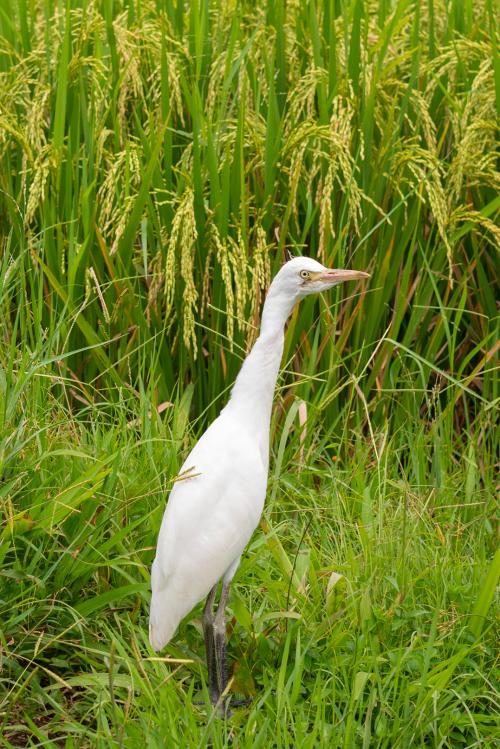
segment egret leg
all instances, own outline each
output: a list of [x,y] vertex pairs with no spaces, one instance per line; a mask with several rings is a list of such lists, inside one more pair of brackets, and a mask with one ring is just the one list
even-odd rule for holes
[[210,591],[207,597],[203,612],[202,621],[205,644],[208,671],[209,693],[212,704],[216,704],[220,695],[218,684],[215,647],[214,623],[215,619],[212,608],[218,586],[218,582]]
[[230,581],[223,580],[222,589],[219,603],[213,624],[214,639],[217,682],[217,686],[219,691],[219,698],[227,687],[228,679],[226,648],[226,638],[225,609],[228,597],[230,585]]

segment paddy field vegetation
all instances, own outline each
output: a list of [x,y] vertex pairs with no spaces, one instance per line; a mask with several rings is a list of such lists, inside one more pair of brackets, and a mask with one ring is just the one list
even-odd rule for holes
[[[500,67],[498,5],[492,0],[190,0],[1,0],[0,25],[0,745],[7,748],[272,747],[491,749],[499,743],[498,583],[500,569],[495,462],[498,449],[498,300]],[[268,284],[288,253],[314,256],[326,265],[367,270],[371,281],[304,300],[290,319],[272,423],[269,492],[262,522],[243,557],[228,604],[232,692],[251,700],[223,721],[209,710],[199,609],[192,612],[163,654],[154,654],[148,643],[149,570],[168,491],[189,448],[226,401],[235,376],[257,333],[261,306]]]

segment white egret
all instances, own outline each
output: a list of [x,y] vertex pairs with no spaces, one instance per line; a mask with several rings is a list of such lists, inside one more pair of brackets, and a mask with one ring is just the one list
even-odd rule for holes
[[[296,302],[306,295],[328,289],[341,282],[369,277],[367,273],[353,270],[330,270],[311,258],[296,257],[285,263],[273,280],[264,304],[260,334],[237,376],[229,401],[186,458],[179,474],[183,479],[175,483],[170,494],[160,529],[155,560],[152,567],[152,596],[150,614],[149,637],[154,650],[159,651],[170,641],[183,617],[201,600],[207,596],[203,614],[203,627],[208,669],[210,699],[216,705],[227,686],[225,610],[231,581],[239,563],[240,557],[259,521],[265,499],[268,473],[270,420],[274,392],[284,345],[284,325]],[[215,616],[213,606],[220,580],[223,586]]]

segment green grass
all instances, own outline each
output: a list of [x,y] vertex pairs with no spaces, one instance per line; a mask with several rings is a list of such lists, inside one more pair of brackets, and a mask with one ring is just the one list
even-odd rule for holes
[[[0,745],[56,747],[169,746],[458,748],[493,747],[498,744],[498,543],[495,463],[498,396],[496,261],[499,243],[498,129],[500,77],[495,3],[333,0],[292,2],[34,0],[3,0],[0,14]],[[189,447],[223,405],[242,359],[255,336],[263,294],[287,250],[372,272],[370,283],[304,301],[289,322],[271,432],[271,473],[265,516],[242,560],[231,594],[229,625],[233,691],[253,699],[224,722],[201,703],[208,700],[198,608],[159,659],[147,645],[149,569],[169,487]]]
[[273,454],[287,469],[272,477],[264,527],[256,532],[238,571],[229,606],[230,655],[236,692],[253,698],[249,707],[240,708],[224,723],[198,702],[208,700],[199,609],[183,623],[178,636],[158,658],[147,643],[149,568],[169,482],[177,470],[179,447],[191,441],[180,404],[163,418],[132,412],[130,407],[89,409],[77,420],[52,398],[51,380],[36,377],[20,398],[19,423],[11,444],[19,446],[16,467],[1,486],[6,518],[2,538],[2,730],[4,746],[207,746],[267,746],[493,747],[498,736],[495,712],[499,703],[494,681],[497,637],[489,609],[500,562],[496,557],[496,578],[491,558],[495,543],[493,466],[466,453],[459,458],[451,446],[413,425],[375,449],[354,431],[341,444],[299,461],[297,450],[298,435],[289,434],[283,456]]

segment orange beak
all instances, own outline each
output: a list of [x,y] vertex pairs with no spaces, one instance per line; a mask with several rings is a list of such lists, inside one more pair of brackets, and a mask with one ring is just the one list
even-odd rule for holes
[[321,281],[329,282],[335,282],[335,283],[369,278],[370,274],[362,271],[354,270],[336,269],[332,269],[321,273],[320,278]]

